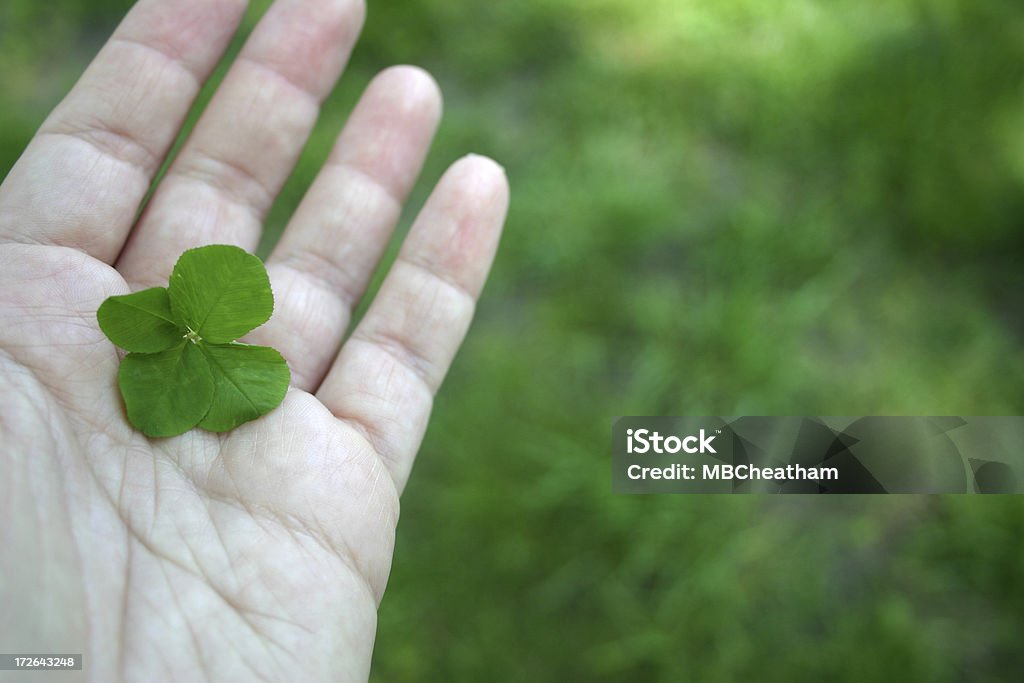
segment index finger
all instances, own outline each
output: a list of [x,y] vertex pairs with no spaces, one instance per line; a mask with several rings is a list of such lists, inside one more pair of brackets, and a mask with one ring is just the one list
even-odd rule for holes
[[111,264],[116,259],[153,177],[174,140],[197,93],[227,45],[244,12],[247,0],[178,0],[141,0],[129,13],[62,103],[50,114],[0,189],[0,240],[61,245],[79,249]]

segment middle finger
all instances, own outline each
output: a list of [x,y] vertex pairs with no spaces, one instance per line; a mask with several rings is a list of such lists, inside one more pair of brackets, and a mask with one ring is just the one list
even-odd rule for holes
[[345,65],[362,25],[364,6],[361,0],[277,0],[259,22],[148,205],[118,261],[117,267],[133,288],[165,283],[179,254],[186,249],[208,243],[235,244],[251,250],[258,242],[263,218],[290,173],[317,118],[322,100],[330,91]]

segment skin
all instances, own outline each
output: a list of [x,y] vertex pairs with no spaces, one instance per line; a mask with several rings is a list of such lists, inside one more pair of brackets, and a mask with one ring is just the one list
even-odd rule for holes
[[275,316],[246,340],[278,348],[289,362],[294,383],[279,409],[222,436],[197,430],[169,439],[148,439],[128,425],[115,381],[119,353],[99,330],[94,313],[106,297],[164,283],[179,253],[208,242],[256,247],[263,217],[291,169],[357,37],[365,11],[358,0],[278,0],[260,22],[138,222],[135,214],[197,91],[226,46],[245,9],[244,0],[140,0],[63,102],[50,115],[0,189],[0,546],[0,649],[6,652],[84,653],[85,673],[64,674],[80,681],[357,681],[367,679],[379,604],[390,568],[399,502],[428,419],[433,398],[468,326],[495,251],[508,203],[507,179],[498,164],[478,156],[463,157],[447,170],[418,216],[377,297],[342,347],[342,337],[417,175],[441,113],[439,88],[424,71],[411,67],[388,68],[370,84],[267,264],[276,298]]

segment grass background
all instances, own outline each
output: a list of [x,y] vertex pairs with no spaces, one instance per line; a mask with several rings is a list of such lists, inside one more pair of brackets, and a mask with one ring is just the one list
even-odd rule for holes
[[[268,220],[264,249],[273,242],[312,178],[360,90],[377,70],[396,62],[418,63],[434,72],[447,96],[445,119],[402,229],[445,166],[468,150],[493,155],[506,165],[514,191],[507,233],[473,330],[441,395],[403,509],[393,574],[381,611],[373,680],[645,681],[708,680],[1015,680],[1024,669],[1024,500],[1011,497],[855,497],[839,499],[614,496],[609,492],[608,435],[613,416],[633,414],[1024,414],[1024,5],[1010,0],[522,0],[510,4],[463,0],[371,0],[364,35],[299,164]],[[5,0],[0,6],[0,173],[5,174],[45,115],[77,77],[129,5],[128,0]],[[245,24],[250,28],[269,2],[255,0]]]

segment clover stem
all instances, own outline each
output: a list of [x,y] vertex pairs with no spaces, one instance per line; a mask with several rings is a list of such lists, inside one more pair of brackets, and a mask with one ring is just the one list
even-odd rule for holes
[[182,336],[193,344],[195,344],[202,340],[198,333],[191,329],[190,327],[186,326],[186,334]]

